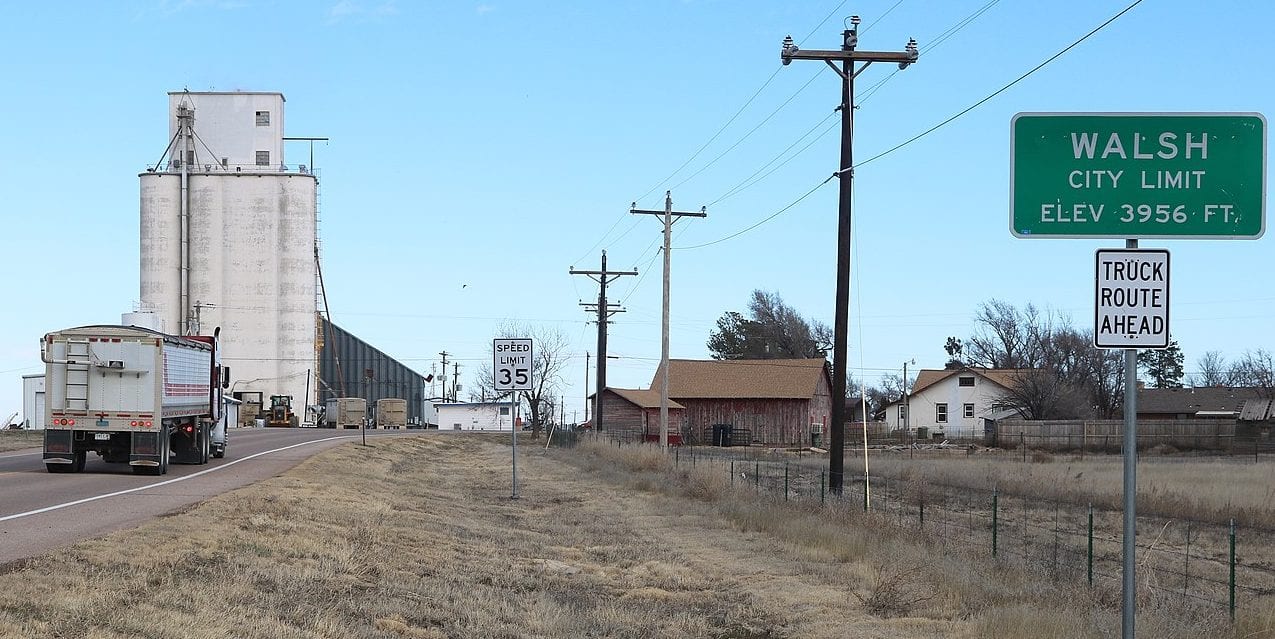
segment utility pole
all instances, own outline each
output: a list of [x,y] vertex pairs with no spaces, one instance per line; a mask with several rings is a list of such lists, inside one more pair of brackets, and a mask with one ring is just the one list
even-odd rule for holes
[[458,392],[459,386],[458,382],[459,376],[459,370],[460,364],[457,362],[453,362],[452,392],[452,402],[458,402]]
[[573,266],[568,273],[575,275],[585,275],[599,283],[599,297],[596,305],[598,329],[598,358],[594,418],[595,432],[602,432],[603,396],[606,379],[607,319],[616,312],[623,312],[614,304],[608,304],[606,300],[606,288],[608,284],[621,276],[638,274],[636,268],[629,271],[607,271],[606,250],[601,252],[601,271],[576,270]]
[[448,353],[445,351],[440,352],[442,359],[440,382],[442,393],[442,399],[445,403],[448,399],[447,394],[448,385],[447,387],[447,359]]
[[[854,78],[874,62],[896,62],[902,70],[918,59],[919,54],[915,40],[910,39],[903,52],[885,52],[857,51],[859,16],[851,16],[852,29],[843,30],[843,47],[839,50],[821,50],[801,51],[793,42],[791,36],[785,37],[781,51],[781,63],[786,66],[793,60],[822,60],[842,78],[842,98],[840,108],[842,116],[842,134],[839,170],[835,173],[839,178],[838,248],[833,351],[832,426],[829,461],[829,488],[835,494],[841,494],[843,485],[846,360],[850,288],[851,210],[852,203]],[[865,63],[855,69],[855,62]]]
[[631,206],[631,214],[663,216],[663,283],[661,349],[661,372],[660,419],[660,445],[667,453],[668,441],[668,391],[670,290],[670,262],[671,227],[674,222],[682,217],[706,217],[705,206],[699,212],[676,212],[672,211],[671,191],[666,191],[665,209],[661,211],[636,209],[636,201]]
[[584,394],[585,400],[584,421],[588,422],[590,413],[588,396],[589,394],[589,366],[590,354],[586,350],[585,382],[585,390]]

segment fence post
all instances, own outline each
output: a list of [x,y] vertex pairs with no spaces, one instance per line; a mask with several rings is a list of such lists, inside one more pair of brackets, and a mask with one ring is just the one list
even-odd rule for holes
[[993,558],[997,557],[998,545],[998,489],[994,488],[992,502],[992,554]]
[[821,506],[825,504],[826,486],[826,471],[821,470],[821,480],[820,484],[821,492]]
[[1092,502],[1088,507],[1088,541],[1087,564],[1087,571],[1088,583],[1092,588],[1093,582],[1094,537],[1093,510]]
[[735,474],[734,470],[735,466],[734,460],[730,460],[730,467],[731,485],[733,486],[735,482]]
[[755,490],[759,491],[759,480],[760,476],[759,471],[759,462],[755,461],[755,475],[754,473]]
[[1236,564],[1235,557],[1236,533],[1235,520],[1232,518],[1229,525],[1229,612],[1231,621],[1234,622],[1236,606],[1235,596],[1236,584]]
[[1189,565],[1191,538],[1191,523],[1189,519],[1186,523],[1186,549],[1184,563],[1184,597],[1188,596],[1189,592]]
[[784,486],[784,498],[787,502],[789,498],[789,466],[788,462],[785,463]]

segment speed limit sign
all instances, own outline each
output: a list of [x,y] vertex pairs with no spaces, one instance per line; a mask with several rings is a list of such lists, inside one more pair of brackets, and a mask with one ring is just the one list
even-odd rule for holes
[[493,389],[499,391],[529,391],[533,389],[533,349],[532,338],[514,338],[510,339],[493,339]]

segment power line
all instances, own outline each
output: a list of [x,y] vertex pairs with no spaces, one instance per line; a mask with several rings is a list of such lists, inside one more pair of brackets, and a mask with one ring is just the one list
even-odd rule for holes
[[[1000,89],[940,123],[904,142],[895,146],[864,161],[855,164],[853,168],[858,168],[900,149],[912,143],[946,125],[985,103],[1050,63],[1104,28],[1139,4],[1143,0],[1136,0],[1121,11],[1065,48]],[[832,178],[830,177],[802,196],[797,200],[753,225],[733,234],[708,243],[692,246],[677,248],[682,249],[700,248],[728,240],[752,230],[773,219],[804,199]],[[729,193],[710,203],[715,204],[733,193]],[[830,127],[814,141],[816,141],[835,127]],[[759,181],[771,173],[768,173],[752,183]]]
[[862,162],[855,164],[854,169],[863,166],[902,148],[928,135],[994,98],[1050,63],[1115,21],[1129,11],[1142,2],[1142,0],[1135,0],[1131,4],[1083,36],[1035,67],[1001,88],[970,106],[927,130],[901,143]]
[[748,227],[728,236],[709,242],[703,244],[681,247],[675,247],[679,250],[686,250],[706,247],[732,239],[750,231],[762,225],[771,220],[795,206],[838,175],[833,174],[815,186],[791,203],[777,211],[771,215]]
[[[790,150],[835,115],[834,111],[813,127],[791,145],[777,155],[750,176],[738,184],[725,194],[708,204],[713,205],[763,180],[796,157],[836,128],[835,124],[828,127],[808,144],[756,180],[752,179],[782,157]],[[1001,0],[991,0],[989,2],[939,35],[936,42],[922,49],[922,54],[929,52],[959,31],[1000,1]],[[860,105],[886,82],[901,70],[895,68],[893,72],[867,89],[863,98],[859,100]],[[901,4],[900,0],[885,13],[887,14]],[[880,19],[871,23],[876,24]],[[866,28],[860,32],[866,32]]]

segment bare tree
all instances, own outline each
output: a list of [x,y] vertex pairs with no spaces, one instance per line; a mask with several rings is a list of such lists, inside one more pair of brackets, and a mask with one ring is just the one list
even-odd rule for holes
[[[562,373],[566,366],[568,357],[568,342],[558,327],[535,327],[511,323],[500,327],[495,337],[499,339],[512,338],[532,338],[533,344],[532,391],[518,391],[516,398],[527,403],[530,414],[533,438],[538,438],[545,422],[545,418],[553,408],[562,382]],[[511,391],[495,391],[490,358],[480,366],[477,379],[474,383],[480,395],[497,401],[510,398]]]
[[966,363],[973,366],[1008,369],[1037,368],[1042,362],[1042,336],[1048,336],[1052,331],[1051,316],[1043,316],[1033,305],[1029,304],[1021,312],[1011,304],[998,300],[990,300],[981,304],[975,316],[975,333],[962,345]]
[[1024,369],[1015,375],[1004,396],[998,398],[991,403],[994,410],[1011,410],[1017,412],[1022,418],[1031,420],[1066,419],[1081,417],[1081,409],[1085,404],[1083,397],[1083,389],[1058,377],[1053,371],[1041,369]]
[[1262,348],[1255,351],[1246,351],[1245,355],[1231,366],[1229,377],[1231,385],[1258,389],[1263,398],[1275,399],[1275,356],[1270,352]]
[[825,324],[804,319],[776,293],[754,290],[749,303],[749,318],[733,310],[725,313],[717,320],[717,330],[711,333],[707,345],[714,359],[819,358],[830,348],[832,332]]
[[1204,353],[1196,362],[1197,373],[1189,376],[1189,382],[1192,386],[1201,387],[1211,387],[1227,385],[1230,381],[1228,367],[1225,359],[1219,351],[1211,350]]
[[[1092,332],[1075,329],[1066,317],[1049,312],[1043,313],[1030,304],[1021,310],[997,299],[981,304],[975,316],[975,334],[961,345],[968,365],[1024,371],[1015,381],[1009,395],[999,408],[1015,411],[1030,419],[1059,419],[1090,416],[1107,417],[1118,411],[1123,401],[1122,359],[1118,351],[1097,349],[1092,344]],[[947,345],[950,355],[956,345],[950,337]]]

